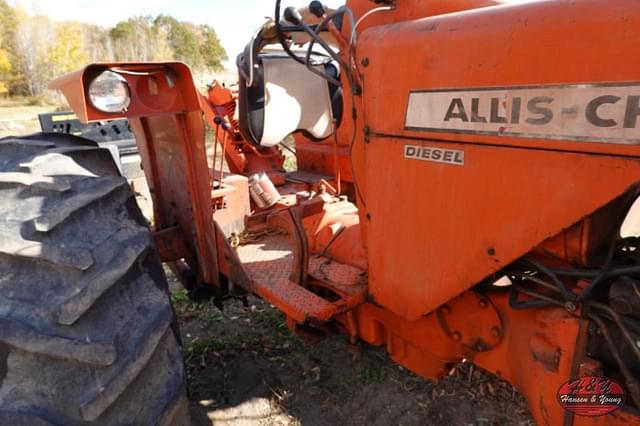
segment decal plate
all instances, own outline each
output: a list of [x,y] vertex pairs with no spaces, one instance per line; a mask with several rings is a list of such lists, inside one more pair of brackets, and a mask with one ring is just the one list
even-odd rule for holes
[[464,156],[464,151],[460,150],[438,148],[426,146],[410,145],[404,145],[404,157],[408,159],[412,159],[449,164],[460,166],[464,166],[465,159]]
[[497,88],[453,89],[422,91],[412,91],[409,96],[405,125],[406,130],[414,130],[555,139],[624,144],[640,144],[640,83],[628,83],[591,85],[518,86]]

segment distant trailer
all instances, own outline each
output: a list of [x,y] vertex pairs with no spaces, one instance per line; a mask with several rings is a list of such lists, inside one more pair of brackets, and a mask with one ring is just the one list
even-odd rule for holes
[[135,139],[127,119],[120,119],[108,121],[95,122],[86,124],[81,122],[75,114],[70,112],[39,113],[38,117],[42,132],[48,132],[70,134],[87,138],[110,150],[123,176],[130,180],[138,178],[143,176],[141,161]]

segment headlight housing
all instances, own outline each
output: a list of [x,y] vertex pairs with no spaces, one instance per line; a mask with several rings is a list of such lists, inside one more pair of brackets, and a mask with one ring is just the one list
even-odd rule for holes
[[131,101],[130,90],[126,80],[120,75],[112,71],[108,70],[101,73],[90,82],[88,89],[88,93],[89,99],[92,105],[101,112],[110,113],[117,113],[126,111],[129,106]]

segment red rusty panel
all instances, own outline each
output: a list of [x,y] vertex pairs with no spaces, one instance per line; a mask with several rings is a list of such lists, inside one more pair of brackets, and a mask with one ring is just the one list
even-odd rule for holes
[[218,284],[218,271],[216,241],[211,198],[211,190],[205,150],[204,125],[199,110],[189,113],[141,118],[130,118],[130,124],[135,134],[141,157],[143,166],[154,204],[154,226],[158,230],[179,225],[190,249],[198,258],[198,275],[202,283]]
[[187,242],[179,226],[171,228],[167,228],[160,231],[153,232],[152,237],[153,235],[154,244],[162,261],[167,262],[192,257],[193,253],[189,250]]

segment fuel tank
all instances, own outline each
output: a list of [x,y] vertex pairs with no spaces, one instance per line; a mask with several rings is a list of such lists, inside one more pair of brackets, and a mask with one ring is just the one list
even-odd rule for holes
[[[543,242],[584,219],[640,181],[640,28],[640,2],[635,0],[595,0],[571,1],[550,0],[485,7],[420,18],[406,8],[421,2],[398,2],[397,10],[387,16],[396,22],[384,24],[384,11],[377,14],[375,23],[360,34],[356,53],[363,77],[364,126],[369,129],[360,172],[368,220],[363,225],[367,236],[370,292],[375,302],[410,320],[419,318],[513,262]],[[412,19],[398,21],[403,15]]]

